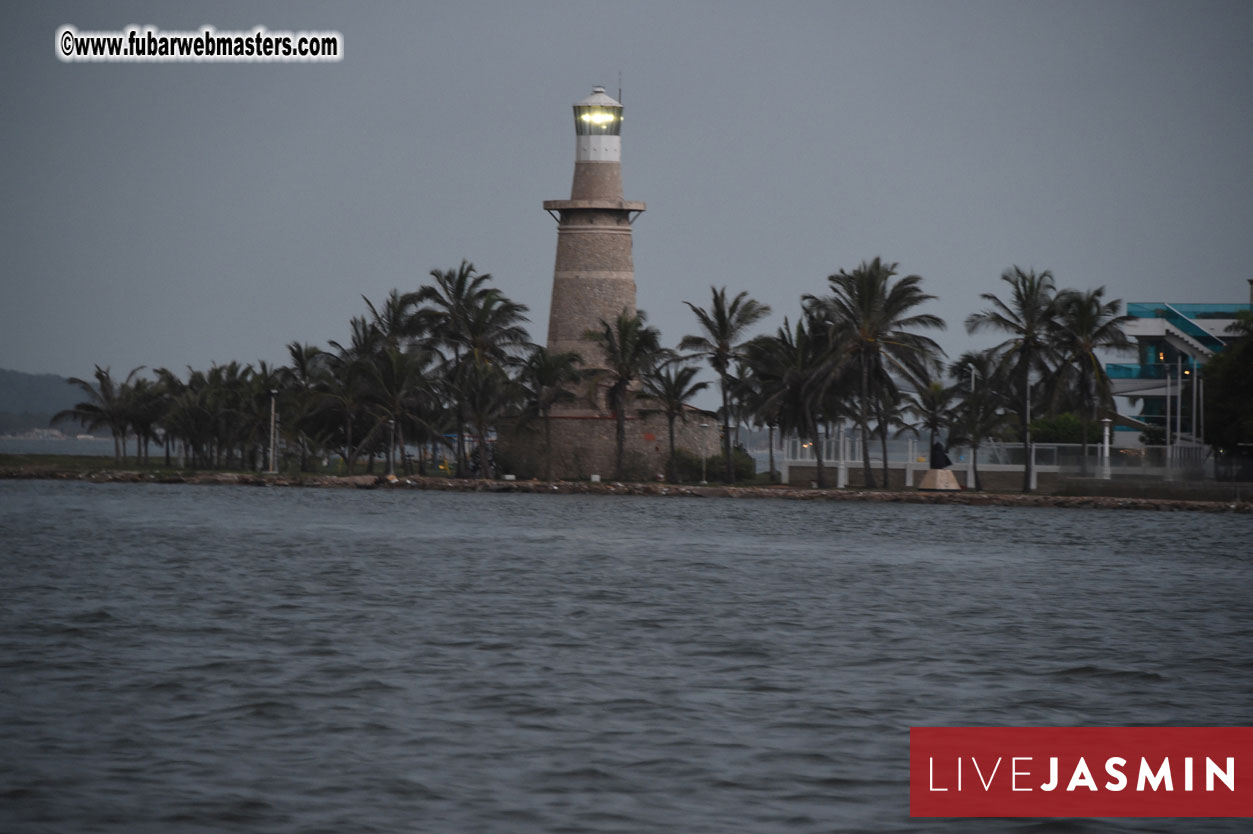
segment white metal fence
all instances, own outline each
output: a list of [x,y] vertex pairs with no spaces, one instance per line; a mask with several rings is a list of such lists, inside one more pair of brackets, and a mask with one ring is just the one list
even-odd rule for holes
[[[1150,446],[1132,449],[1111,448],[1107,467],[1102,444],[1088,444],[1085,458],[1083,444],[1033,444],[1033,469],[1039,473],[1110,478],[1209,479],[1214,477],[1214,462],[1209,447],[1198,445]],[[847,485],[847,467],[860,467],[863,459],[862,440],[854,433],[838,432],[820,442],[824,466],[839,472],[839,485]],[[929,470],[930,452],[926,439],[889,439],[887,446],[887,467],[892,470],[904,470],[907,486],[915,482],[914,474]],[[790,437],[777,440],[774,451],[775,468],[786,483],[791,466],[815,466],[819,451],[812,442]],[[1025,460],[1022,444],[989,442],[978,447],[978,466],[981,471],[1021,471]],[[965,474],[972,484],[973,451],[965,445],[948,449],[952,471]],[[883,445],[879,439],[871,438],[868,451],[872,468],[879,472],[883,467]],[[768,469],[769,449],[765,443],[748,449],[757,461],[759,472]]]

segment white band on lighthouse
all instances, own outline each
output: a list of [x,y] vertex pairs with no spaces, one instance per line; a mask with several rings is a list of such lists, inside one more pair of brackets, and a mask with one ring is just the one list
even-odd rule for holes
[[576,136],[576,162],[620,162],[621,150],[621,136],[598,134]]

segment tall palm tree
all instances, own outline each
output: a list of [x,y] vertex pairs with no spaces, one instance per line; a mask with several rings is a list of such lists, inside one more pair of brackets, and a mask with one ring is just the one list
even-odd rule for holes
[[[418,304],[430,304],[430,312],[422,312],[433,342],[448,352],[445,368],[451,390],[458,390],[465,382],[459,376],[468,372],[464,366],[465,361],[480,362],[491,360],[497,362],[511,362],[510,353],[525,346],[529,340],[524,328],[526,307],[511,301],[488,283],[493,279],[489,273],[478,274],[473,264],[463,259],[457,270],[431,270],[432,284],[421,286],[414,299]],[[467,415],[463,404],[457,401],[453,403],[457,426],[457,442],[456,453],[459,472],[464,474],[466,463],[464,437]]]
[[1081,474],[1088,475],[1088,425],[1097,419],[1097,406],[1111,407],[1113,399],[1109,378],[1096,354],[1098,350],[1127,350],[1133,347],[1122,327],[1134,317],[1121,314],[1122,299],[1104,300],[1105,287],[1085,292],[1067,289],[1057,296],[1057,305],[1059,309],[1058,328],[1054,336],[1056,347],[1060,354],[1059,369],[1072,369],[1077,377],[1077,396],[1083,432]]
[[990,352],[967,351],[950,366],[949,372],[962,396],[962,402],[955,408],[950,443],[964,443],[970,447],[975,490],[983,489],[978,468],[978,452],[984,440],[998,437],[1006,427],[1008,419],[1004,406],[1008,387],[995,356]]
[[551,410],[559,402],[573,400],[575,396],[570,389],[577,383],[581,376],[579,369],[582,359],[576,352],[550,352],[546,347],[536,345],[519,369],[517,381],[521,387],[525,401],[523,420],[536,416],[543,421],[545,444],[544,476],[546,480],[552,480],[552,463]]
[[162,417],[165,405],[162,386],[157,382],[139,376],[130,384],[126,397],[128,405],[128,418],[130,425],[136,436],[136,460],[145,464],[149,463],[149,444],[154,439],[158,439],[156,428]]
[[125,439],[129,426],[129,412],[128,391],[133,378],[143,367],[133,369],[120,384],[113,379],[109,368],[95,365],[95,384],[80,378],[69,378],[67,382],[80,388],[86,396],[85,400],[54,415],[51,421],[55,424],[71,420],[77,421],[90,431],[108,426],[114,441],[115,459],[120,464],[125,454]]
[[774,336],[760,336],[750,341],[745,348],[746,360],[761,389],[756,407],[759,413],[775,420],[783,435],[795,433],[801,441],[808,440],[814,444],[817,462],[816,480],[820,489],[825,487],[824,462],[819,421],[833,376],[830,369],[838,366],[838,353],[826,337],[823,325],[803,316],[793,329],[786,318],[783,325]]
[[701,333],[685,336],[679,344],[679,350],[694,350],[704,356],[719,376],[722,401],[723,441],[727,483],[734,479],[731,451],[729,392],[729,376],[732,363],[743,358],[743,337],[749,328],[770,313],[770,307],[751,299],[744,290],[728,303],[726,288],[711,287],[712,299],[708,309],[698,307],[690,302],[684,302],[696,315]]
[[387,430],[388,436],[386,459],[389,474],[395,471],[394,457],[397,447],[403,452],[407,438],[424,440],[435,432],[428,418],[432,412],[431,403],[434,399],[433,382],[426,373],[434,358],[431,352],[422,348],[406,350],[389,346],[362,366],[367,401],[366,412],[372,421],[363,444],[376,440]]
[[277,461],[270,461],[271,403],[277,404],[277,394],[281,391],[286,375],[286,369],[280,366],[274,366],[264,360],[259,360],[243,388],[240,399],[241,419],[241,441],[246,451],[248,469],[277,467]]
[[235,359],[224,365],[213,364],[205,376],[207,399],[213,417],[214,465],[219,468],[230,466],[234,460],[235,453],[239,451],[239,463],[243,465],[244,449],[251,424],[249,418],[249,383],[254,371],[251,365],[242,365]]
[[[875,258],[871,263],[864,262],[851,272],[843,271],[828,278],[831,295],[819,297],[807,295],[801,300],[813,315],[827,323],[841,341],[851,363],[856,367],[859,379],[857,421],[863,438],[869,438],[869,417],[876,395],[874,383],[890,379],[892,374],[915,378],[925,375],[944,353],[934,339],[911,331],[919,329],[944,329],[945,323],[937,315],[914,312],[914,308],[935,298],[920,289],[922,279],[916,275],[909,275],[892,282],[899,265]],[[863,442],[863,476],[866,486],[873,488],[875,484],[871,470],[868,444]]]
[[364,409],[367,398],[367,391],[364,368],[366,361],[341,348],[338,354],[329,356],[317,391],[325,412],[334,416],[342,430],[342,455],[347,470],[350,475],[357,456],[358,445],[354,433],[354,424],[358,423]]
[[603,352],[606,367],[597,371],[596,376],[608,383],[608,405],[614,412],[616,425],[615,479],[624,479],[625,422],[633,383],[661,362],[669,358],[669,353],[661,347],[659,330],[646,324],[646,315],[642,310],[632,316],[624,309],[613,322],[601,320],[599,329],[587,331],[586,338],[598,344]]
[[875,433],[879,436],[881,452],[881,471],[884,488],[890,488],[890,464],[887,441],[889,433],[896,429],[892,436],[899,438],[908,431],[917,437],[918,433],[916,425],[907,420],[912,411],[908,397],[902,398],[894,388],[879,389],[874,404],[877,422]]
[[177,428],[176,421],[176,405],[180,396],[186,387],[174,372],[167,368],[161,367],[154,370],[160,407],[160,414],[157,422],[161,428],[164,448],[164,465],[168,468],[172,466],[172,445],[176,439],[182,441],[184,451],[183,458],[186,459],[186,439]]
[[366,296],[362,296],[370,313],[370,324],[384,343],[391,348],[399,350],[407,339],[420,335],[427,320],[425,316],[419,315],[416,309],[418,302],[418,292],[402,294],[393,288],[378,308]]
[[1009,337],[993,349],[1019,387],[1020,402],[1019,419],[1025,458],[1023,492],[1030,492],[1033,466],[1030,430],[1032,393],[1031,375],[1035,370],[1044,378],[1050,373],[1049,361],[1053,356],[1059,313],[1053,276],[1048,270],[1038,273],[1015,266],[1003,272],[1000,279],[1010,286],[1009,300],[1003,301],[993,293],[983,293],[980,297],[991,304],[988,309],[969,315],[965,323],[967,331],[972,334],[987,329],[1004,333]]
[[690,399],[709,386],[707,382],[693,382],[699,369],[684,365],[680,361],[661,364],[646,372],[643,378],[643,396],[655,402],[658,411],[666,416],[668,424],[669,456],[667,463],[667,479],[672,483],[678,482],[675,436],[675,419],[681,419],[686,423],[685,407]]
[[916,427],[928,431],[928,454],[934,446],[940,433],[951,426],[956,419],[954,401],[956,391],[941,381],[927,378],[919,381],[920,385],[917,391],[905,397],[905,408],[917,418]]
[[465,412],[478,437],[478,474],[481,479],[491,477],[488,438],[489,429],[517,402],[519,392],[515,383],[498,364],[491,361],[470,361],[465,364],[463,373],[459,376],[460,398],[464,404]]
[[758,374],[753,364],[748,358],[749,349],[747,344],[745,350],[746,356],[739,369],[735,383],[734,396],[742,405],[751,424],[759,428],[765,426],[768,431],[768,476],[773,484],[776,470],[774,449],[775,435],[778,424],[777,403],[769,402],[765,382]]
[[283,379],[282,394],[284,411],[287,416],[282,425],[290,438],[294,438],[299,449],[299,464],[301,472],[307,471],[311,449],[314,420],[318,405],[317,390],[319,382],[323,377],[329,355],[316,346],[293,341],[287,345],[290,362]]

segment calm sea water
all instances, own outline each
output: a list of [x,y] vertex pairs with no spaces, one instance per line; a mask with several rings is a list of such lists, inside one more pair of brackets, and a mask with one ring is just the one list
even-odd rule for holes
[[794,502],[0,482],[0,830],[7,832],[411,832],[1244,831],[1247,820],[911,820],[908,816],[907,732],[911,725],[1253,724],[1253,569],[1247,516]]

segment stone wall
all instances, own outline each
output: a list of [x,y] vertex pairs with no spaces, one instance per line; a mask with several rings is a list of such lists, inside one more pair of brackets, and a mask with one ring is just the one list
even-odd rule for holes
[[633,273],[631,227],[622,228],[618,227],[563,224],[558,230],[555,272],[559,274],[570,274],[604,272],[618,272]]
[[547,345],[551,352],[574,351],[583,355],[585,368],[604,367],[601,351],[586,336],[587,330],[599,330],[601,319],[612,322],[625,309],[630,315],[635,312],[636,287],[631,271],[625,272],[581,274],[559,273],[554,276],[551,303],[551,309]]
[[[553,477],[564,479],[585,479],[596,473],[605,481],[614,477],[616,450],[616,423],[612,415],[588,415],[551,417]],[[624,451],[625,476],[631,480],[654,480],[665,473],[669,453],[667,421],[663,414],[636,415],[626,421]],[[522,426],[512,423],[499,427],[498,458],[514,470],[501,472],[524,478],[544,476],[544,421],[535,419]],[[698,456],[716,454],[719,447],[719,427],[710,420],[706,429],[690,417],[688,422],[675,421],[676,447]]]
[[622,199],[623,191],[620,162],[606,161],[576,161],[571,190],[571,200],[612,199]]

